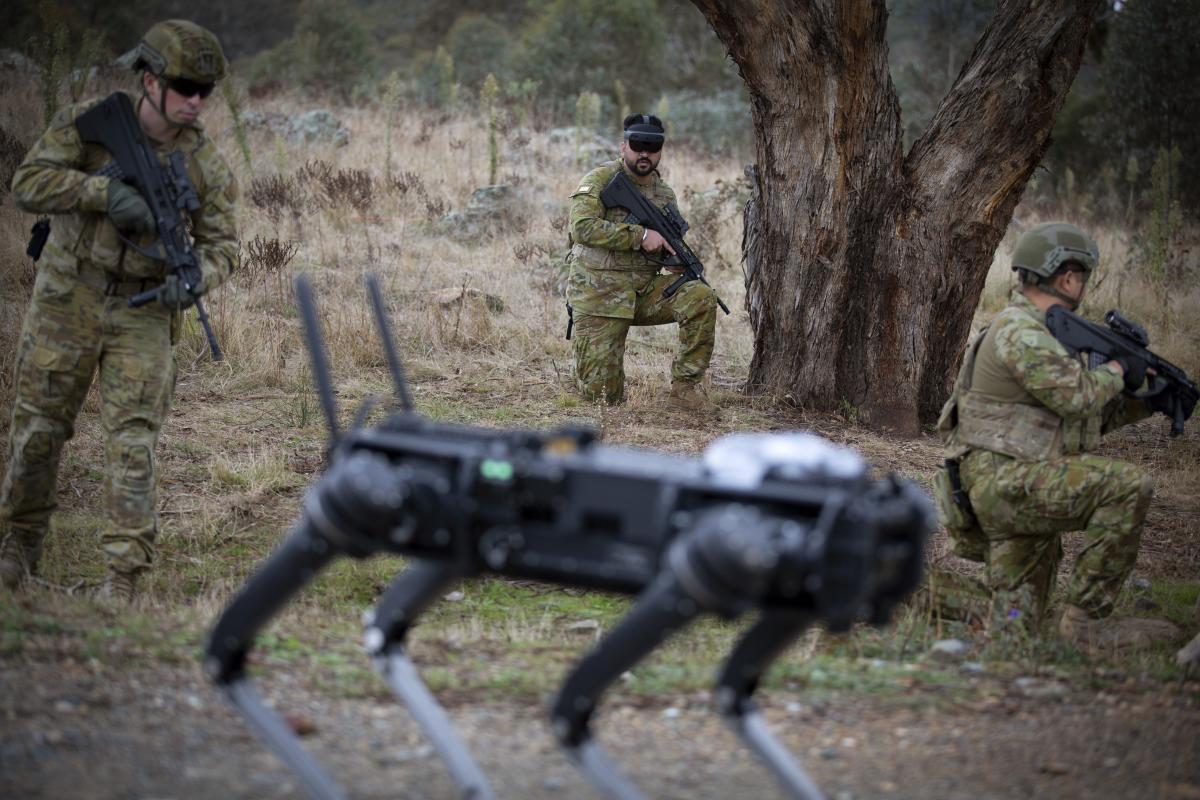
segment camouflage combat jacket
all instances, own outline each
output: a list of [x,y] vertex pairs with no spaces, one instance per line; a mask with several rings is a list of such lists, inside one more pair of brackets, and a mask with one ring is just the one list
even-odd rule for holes
[[[83,145],[73,121],[99,101],[93,101],[61,110],[15,172],[11,186],[16,206],[28,212],[55,215],[39,265],[68,277],[79,274],[81,265],[98,268],[120,280],[139,279],[158,281],[164,277],[166,263],[146,257],[125,245],[106,214],[109,178],[93,174],[112,160],[108,151],[95,144]],[[228,278],[236,264],[238,249],[235,214],[238,188],[231,170],[198,124],[181,129],[172,143],[156,144],[156,155],[164,166],[170,153],[179,150],[185,154],[188,173],[200,201],[199,211],[189,214],[195,253],[203,273],[206,292]],[[130,240],[151,251],[158,237],[154,233],[130,235]]]
[[[571,247],[567,257],[568,265],[567,298],[576,312],[589,315],[633,319],[637,293],[660,271],[660,266],[649,259],[640,248],[645,227],[624,222],[630,211],[621,207],[606,208],[600,199],[600,194],[617,171],[625,168],[623,161],[618,159],[599,166],[583,177],[571,197],[569,209],[569,228]],[[676,201],[675,194],[656,171],[645,177],[636,176],[626,169],[628,175],[647,198],[660,208]]]
[[1123,377],[1106,364],[1091,370],[1054,338],[1044,324],[1045,315],[1017,289],[1010,303],[982,333],[965,356],[954,390],[941,413],[937,429],[945,442],[945,458],[956,459],[975,449],[989,450],[1024,461],[1043,461],[1096,448],[1103,433],[1149,415],[1141,399],[1122,395]]

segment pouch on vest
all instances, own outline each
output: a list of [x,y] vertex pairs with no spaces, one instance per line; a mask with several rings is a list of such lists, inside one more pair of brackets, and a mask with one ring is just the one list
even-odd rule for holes
[[933,481],[933,495],[940,523],[946,528],[951,541],[952,552],[959,557],[978,562],[985,561],[989,546],[987,536],[980,527],[973,513],[958,503],[955,497],[956,489],[947,464],[943,463],[935,473]]
[[36,221],[31,230],[31,236],[26,251],[27,255],[31,257],[34,262],[38,262],[50,233],[50,221],[48,217],[43,217]]

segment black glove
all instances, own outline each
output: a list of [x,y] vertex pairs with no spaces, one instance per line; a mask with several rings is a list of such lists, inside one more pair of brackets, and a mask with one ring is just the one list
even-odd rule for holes
[[170,274],[158,291],[158,299],[161,305],[172,310],[182,310],[188,308],[194,304],[195,298],[184,286],[176,274]]
[[108,189],[107,214],[119,230],[142,232],[152,231],[155,227],[155,219],[148,205],[139,193],[129,185],[115,179],[110,181]]
[[1124,386],[1127,391],[1134,392],[1142,385],[1145,380],[1147,366],[1147,362],[1138,356],[1130,354],[1125,354],[1113,360],[1122,365],[1124,372]]

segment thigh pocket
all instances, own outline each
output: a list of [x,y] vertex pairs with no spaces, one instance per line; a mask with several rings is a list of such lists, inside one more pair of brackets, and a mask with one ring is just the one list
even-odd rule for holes
[[86,392],[86,383],[80,373],[80,350],[71,344],[51,341],[38,342],[21,364],[18,379],[18,388],[22,398],[51,412],[65,410],[76,397],[80,384]]
[[1057,530],[1084,525],[1090,498],[1088,489],[1081,477],[1069,462],[1036,464],[1014,482],[1019,486],[1019,497],[1013,501],[1019,503],[1021,516],[1032,524],[1040,523]]

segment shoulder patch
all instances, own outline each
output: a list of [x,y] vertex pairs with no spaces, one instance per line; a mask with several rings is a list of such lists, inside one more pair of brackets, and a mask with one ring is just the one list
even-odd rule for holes
[[590,193],[594,191],[594,187],[590,186],[586,184],[581,184],[578,188],[575,193],[577,194],[584,193]]

